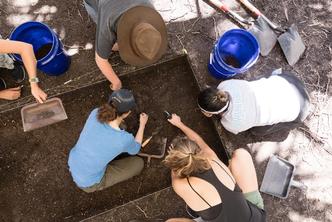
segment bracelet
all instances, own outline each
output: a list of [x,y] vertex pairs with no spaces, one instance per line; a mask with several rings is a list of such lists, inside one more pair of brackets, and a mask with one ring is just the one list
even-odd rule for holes
[[34,78],[30,78],[29,81],[31,83],[38,83],[39,81],[40,80],[36,77],[32,77]]

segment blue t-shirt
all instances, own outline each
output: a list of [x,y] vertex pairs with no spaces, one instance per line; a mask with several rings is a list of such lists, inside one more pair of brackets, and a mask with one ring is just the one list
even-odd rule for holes
[[133,135],[123,130],[119,130],[112,128],[109,124],[101,123],[97,120],[97,115],[98,109],[94,109],[90,114],[81,133],[78,141],[70,152],[68,162],[69,168],[75,183],[80,187],[89,187],[100,182],[104,174],[108,164],[111,161],[117,156],[122,153],[127,153],[134,155],[138,153],[140,149],[140,145],[135,139]]

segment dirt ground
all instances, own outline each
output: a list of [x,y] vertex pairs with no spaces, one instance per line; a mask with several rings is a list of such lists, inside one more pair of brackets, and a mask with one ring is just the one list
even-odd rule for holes
[[[296,167],[296,177],[308,187],[304,192],[293,187],[287,200],[281,200],[264,194],[264,198],[269,221],[308,221],[312,222],[321,221],[332,221],[332,181],[331,177],[332,149],[332,94],[330,83],[332,76],[332,24],[332,3],[328,0],[282,0],[277,2],[272,0],[254,0],[254,4],[275,22],[285,26],[296,23],[307,48],[301,60],[293,68],[287,64],[279,46],[275,47],[268,57],[260,57],[257,63],[247,72],[237,78],[251,79],[268,73],[277,68],[293,71],[305,84],[310,94],[312,102],[312,116],[306,121],[307,128],[303,127],[293,130],[285,135],[277,135],[262,142],[261,138],[256,138],[247,133],[235,136],[226,132],[220,127],[221,137],[230,151],[244,145],[253,153],[260,183],[270,154],[276,154],[291,161]],[[0,2],[0,20],[1,34],[6,37],[12,28],[24,21],[32,19],[44,22],[56,29],[72,57],[72,64],[70,70],[63,76],[53,78],[40,74],[43,88],[47,89],[48,95],[54,95],[90,84],[103,78],[94,62],[94,54],[93,50],[95,27],[82,6],[81,0],[68,1],[44,0],[7,0]],[[228,17],[216,13],[201,1],[197,0],[162,1],[154,0],[155,7],[159,10],[168,26],[169,44],[169,49],[165,59],[187,51],[200,86],[208,85],[216,85],[219,81],[214,79],[209,76],[206,66],[211,50],[216,39],[226,30],[236,27]],[[29,87],[24,87],[23,98],[13,102],[0,102],[0,116],[2,111],[19,107],[34,100],[29,94]],[[118,54],[113,54],[110,59],[120,76],[137,68],[125,65],[120,60]],[[225,0],[234,9],[246,15],[234,1]],[[1,140],[5,139],[0,134]]]
[[[1,180],[0,187],[0,220],[7,221],[76,221],[99,213],[164,188],[170,185],[170,179],[169,170],[163,166],[159,160],[152,160],[151,166],[146,168],[141,175],[127,182],[116,185],[110,189],[91,194],[87,194],[78,189],[73,182],[67,166],[68,155],[70,150],[76,142],[86,119],[91,110],[107,101],[109,88],[107,82],[102,82],[70,92],[59,96],[62,100],[68,116],[68,120],[27,133],[23,133],[18,109],[4,113],[0,119],[1,126],[0,134],[5,138],[0,145],[1,162],[0,167]],[[199,92],[198,87],[186,57],[182,56],[177,59],[137,72],[122,77],[124,87],[133,90],[138,105],[136,113],[145,112],[149,114],[149,121],[145,134],[146,139],[159,127],[159,136],[166,137],[169,141],[167,145],[181,132],[167,122],[162,111],[168,110],[179,114],[187,124],[194,127],[226,162],[227,157],[211,121],[207,121],[196,107],[195,95]],[[138,120],[134,112],[126,123],[128,127],[136,124]],[[179,88],[178,82],[186,83]],[[157,139],[157,134],[150,143]],[[191,112],[190,116],[185,114]],[[144,85],[149,87],[140,87]]]
[[93,217],[80,221],[83,222],[112,222],[116,221],[121,222],[127,222],[131,220],[139,220],[139,222],[162,222],[169,218],[174,217],[181,215],[186,215],[184,202],[180,200],[180,198],[174,194],[174,192],[171,187],[169,187],[136,200],[102,213]]

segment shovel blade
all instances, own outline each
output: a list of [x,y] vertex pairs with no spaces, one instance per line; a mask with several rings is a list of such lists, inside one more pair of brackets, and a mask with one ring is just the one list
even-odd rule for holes
[[305,50],[305,46],[302,39],[299,34],[298,31],[297,27],[294,23],[286,32],[279,36],[278,41],[286,58],[289,65],[293,66],[300,58],[303,54]]
[[275,33],[261,16],[259,16],[254,22],[252,26],[248,29],[249,32],[255,36],[259,44],[260,48],[260,52],[262,56],[267,56],[271,51],[274,47],[277,41],[277,36]]

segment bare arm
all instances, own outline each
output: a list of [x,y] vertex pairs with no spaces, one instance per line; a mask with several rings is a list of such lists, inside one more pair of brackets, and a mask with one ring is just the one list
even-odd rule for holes
[[101,57],[96,52],[95,55],[95,60],[97,65],[106,78],[111,82],[112,86],[111,85],[112,90],[116,90],[121,89],[122,85],[121,81],[120,80],[114,71],[111,64],[108,61],[108,60]]
[[138,143],[142,144],[142,142],[144,134],[145,127],[148,120],[148,115],[144,114],[146,113],[141,113],[140,116],[140,123],[138,131],[136,135],[135,139]]
[[202,138],[201,136],[200,136],[193,130],[187,126],[182,122],[180,117],[175,114],[172,114],[172,118],[168,120],[170,123],[177,127],[191,140],[197,143],[204,153],[208,155],[212,155],[217,156],[214,151],[210,148]]
[[0,53],[12,53],[19,54],[22,58],[25,67],[28,73],[30,79],[36,77],[36,71],[37,73],[36,66],[37,62],[33,51],[32,45],[29,44],[24,42],[8,40],[0,40]]
[[[23,61],[25,67],[28,73],[29,79],[34,78],[37,76],[37,71],[36,66],[37,62],[34,54],[32,45],[24,42],[8,40],[0,40],[0,53],[12,53],[19,54],[21,57]],[[47,96],[44,91],[43,91],[39,88],[38,83],[31,83],[31,92],[33,96],[37,99],[37,101],[42,103],[46,98]]]

